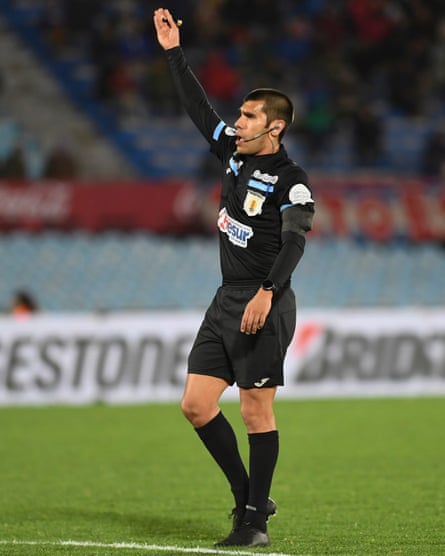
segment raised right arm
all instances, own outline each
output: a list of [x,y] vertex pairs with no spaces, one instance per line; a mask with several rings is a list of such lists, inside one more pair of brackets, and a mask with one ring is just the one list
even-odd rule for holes
[[177,92],[183,106],[197,127],[210,144],[215,138],[215,130],[221,121],[221,119],[210,104],[205,92],[189,65],[180,46],[180,37],[179,30],[169,11],[165,9],[157,9],[154,13],[154,24],[156,29],[158,41],[165,51]]

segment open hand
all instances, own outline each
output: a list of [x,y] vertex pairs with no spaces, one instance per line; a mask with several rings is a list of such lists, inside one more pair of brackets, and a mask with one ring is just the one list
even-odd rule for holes
[[166,50],[167,50],[180,45],[180,39],[179,30],[177,25],[168,9],[160,8],[154,11],[153,19],[159,44]]

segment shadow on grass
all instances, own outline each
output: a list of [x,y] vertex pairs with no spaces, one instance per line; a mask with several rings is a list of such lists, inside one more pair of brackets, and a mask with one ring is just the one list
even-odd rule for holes
[[[155,509],[146,511],[142,513],[125,513],[121,511],[109,510],[103,511],[64,507],[66,508],[46,508],[43,512],[45,519],[63,521],[65,525],[65,530],[73,538],[77,535],[84,537],[89,534],[94,539],[108,537],[111,531],[116,542],[127,540],[142,542],[147,544],[160,542],[164,543],[173,542],[171,543],[198,541],[209,543],[213,543],[217,537],[221,534],[220,530],[207,521],[188,515],[158,515]],[[227,529],[231,528],[228,520]]]

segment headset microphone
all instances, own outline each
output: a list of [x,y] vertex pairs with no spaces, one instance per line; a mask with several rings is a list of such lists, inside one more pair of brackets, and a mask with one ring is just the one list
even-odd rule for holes
[[248,142],[256,140],[261,137],[267,134],[272,131],[279,130],[280,130],[280,126],[277,125],[269,129],[268,129],[261,133],[253,137],[248,139],[244,139],[243,142]]

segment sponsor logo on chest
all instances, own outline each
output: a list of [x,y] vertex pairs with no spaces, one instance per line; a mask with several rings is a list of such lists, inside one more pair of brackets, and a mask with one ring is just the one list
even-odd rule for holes
[[253,236],[253,229],[249,226],[245,225],[228,215],[226,208],[222,208],[219,213],[217,222],[218,228],[222,233],[226,234],[230,242],[239,247],[246,248],[247,246],[248,239]]
[[263,173],[259,170],[255,170],[253,173],[253,177],[258,180],[266,184],[276,184],[278,181],[278,176],[276,175],[272,175],[265,173]]

